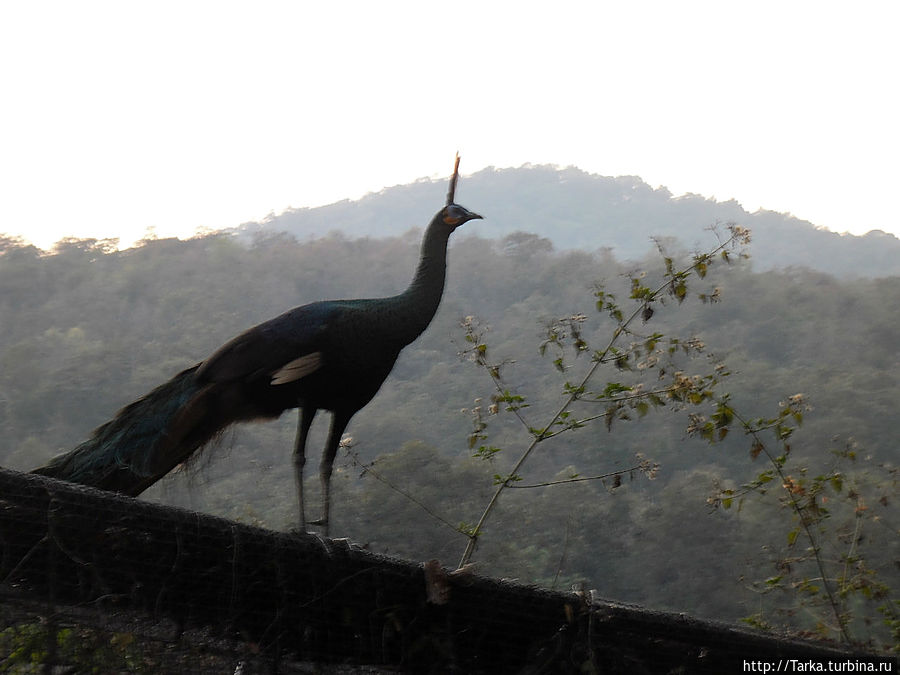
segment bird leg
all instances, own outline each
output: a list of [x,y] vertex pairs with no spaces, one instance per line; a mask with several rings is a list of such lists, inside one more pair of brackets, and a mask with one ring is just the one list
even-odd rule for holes
[[303,472],[305,461],[305,448],[307,436],[318,409],[301,406],[298,412],[298,424],[293,453],[293,459],[299,508],[299,532],[306,533],[306,524],[303,493]]
[[325,449],[323,453],[320,465],[320,478],[322,490],[322,517],[314,523],[323,527],[323,535],[327,537],[329,533],[330,491],[330,482],[334,460],[344,431],[352,415],[342,412],[334,411],[331,426]]

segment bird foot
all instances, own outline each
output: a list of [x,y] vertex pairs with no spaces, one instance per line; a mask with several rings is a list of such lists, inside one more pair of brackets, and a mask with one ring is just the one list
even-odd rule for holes
[[327,538],[329,535],[329,520],[325,517],[314,520],[307,521],[307,525],[313,525],[321,528],[321,535]]

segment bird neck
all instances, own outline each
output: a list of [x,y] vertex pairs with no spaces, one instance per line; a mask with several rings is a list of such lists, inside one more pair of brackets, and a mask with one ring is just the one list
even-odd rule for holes
[[407,344],[413,341],[426,329],[436,312],[441,300],[445,281],[447,243],[451,231],[437,215],[427,229],[423,238],[418,266],[410,285],[403,293],[396,297],[399,313],[396,317],[396,328],[400,329]]

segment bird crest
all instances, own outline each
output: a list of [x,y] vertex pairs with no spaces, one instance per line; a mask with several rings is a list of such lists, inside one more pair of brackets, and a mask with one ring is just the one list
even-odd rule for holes
[[454,203],[455,197],[455,192],[458,179],[458,169],[460,161],[460,157],[457,151],[455,158],[454,170],[450,180],[449,190],[447,196],[446,206],[449,206]]
[[450,181],[446,204],[442,212],[442,219],[445,224],[454,228],[469,220],[482,218],[482,216],[471,212],[455,203],[455,194],[458,177],[458,170],[460,159],[458,152],[455,158],[454,169]]

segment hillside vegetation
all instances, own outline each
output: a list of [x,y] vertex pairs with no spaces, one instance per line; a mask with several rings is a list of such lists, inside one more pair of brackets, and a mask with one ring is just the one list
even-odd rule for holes
[[[296,305],[317,299],[387,295],[406,287],[418,254],[419,232],[363,239],[337,233],[299,239],[272,229],[246,228],[239,234],[213,234],[188,240],[150,240],[123,252],[100,240],[64,240],[49,254],[7,238],[0,249],[0,465],[27,470],[79,442],[121,407],[200,359],[239,331]],[[352,448],[337,461],[332,532],[393,555],[455,565],[467,541],[454,527],[475,522],[493,490],[494,475],[504,476],[529,435],[512,413],[487,414],[495,386],[482,368],[459,355],[468,347],[463,318],[476,316],[493,359],[503,363],[503,386],[530,403],[523,413],[537,425],[559,405],[562,389],[591,358],[570,356],[556,369],[553,350],[538,354],[552,321],[577,315],[586,338],[601,343],[615,327],[595,306],[598,282],[628,305],[629,276],[642,267],[658,278],[664,265],[659,253],[631,250],[629,263],[597,244],[589,250],[562,249],[545,237],[520,231],[485,239],[489,221],[467,225],[450,244],[447,292],[430,330],[404,352],[378,397],[351,422]],[[745,618],[830,634],[820,610],[799,610],[799,598],[818,608],[816,596],[772,581],[796,573],[813,584],[799,556],[795,515],[779,504],[780,485],[749,492],[725,510],[715,496],[753,480],[768,468],[763,458],[751,458],[748,439],[736,431],[713,446],[689,437],[687,412],[671,405],[607,426],[602,420],[552,439],[536,453],[521,476],[523,485],[625,470],[645,459],[660,466],[651,479],[639,469],[611,479],[506,491],[495,518],[487,523],[474,559],[485,573],[553,586],[584,585],[603,597],[731,621]],[[851,597],[857,637],[891,642],[878,611],[900,587],[896,468],[900,454],[895,402],[900,399],[900,277],[842,274],[843,278],[799,266],[783,269],[735,258],[731,265],[717,264],[683,302],[656,303],[653,318],[635,330],[703,340],[704,353],[675,363],[686,372],[707,372],[720,360],[731,374],[717,386],[746,418],[774,416],[788,396],[804,393],[804,424],[794,435],[787,469],[796,480],[839,472],[843,489],[827,494],[830,517],[817,524],[836,566],[858,565],[869,593]],[[296,417],[287,414],[277,422],[237,427],[190,467],[152,488],[144,497],[283,530],[293,526],[295,500],[290,455]],[[485,173],[466,183],[464,203],[493,218],[488,179],[504,180],[504,172]],[[704,250],[717,244],[706,219],[689,223],[686,210],[679,231]],[[504,448],[489,459],[472,457],[473,418],[482,413],[491,447]],[[603,382],[653,382],[655,374],[611,368],[602,374]],[[320,419],[308,446],[312,462],[323,445],[326,425]],[[680,243],[665,239],[665,254],[687,260]],[[694,292],[713,293],[719,302],[698,302]],[[421,208],[414,222],[426,222],[434,208]]]

